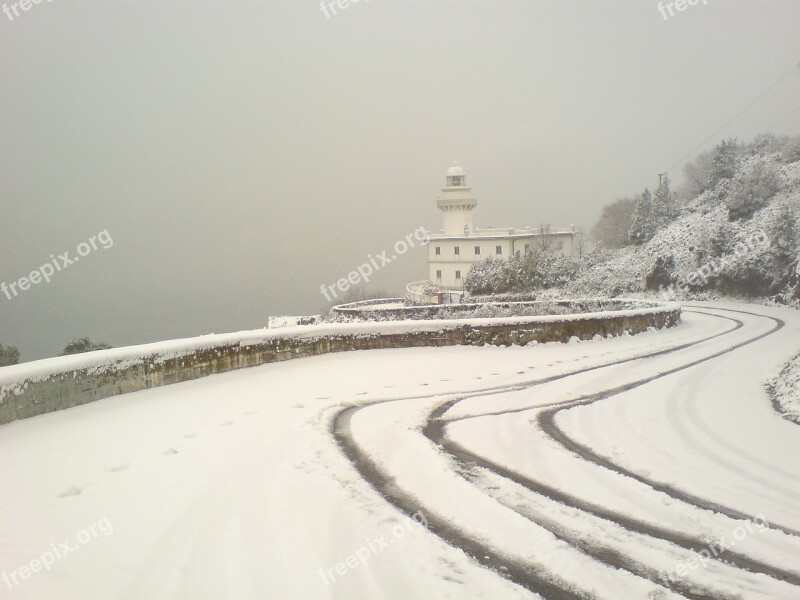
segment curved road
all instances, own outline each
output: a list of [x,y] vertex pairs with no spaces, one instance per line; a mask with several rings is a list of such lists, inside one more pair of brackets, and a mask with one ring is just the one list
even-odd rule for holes
[[[111,398],[3,426],[0,431],[0,597],[15,600],[194,600],[287,598],[307,600],[404,600],[408,598],[520,600],[542,599],[661,600],[676,598],[727,600],[800,599],[800,427],[777,414],[762,384],[800,349],[800,311],[715,301],[685,307],[683,323],[672,329],[591,342],[510,347],[419,348],[339,353],[272,364]],[[46,552],[71,545],[72,550],[43,569],[32,569]],[[427,529],[405,518],[422,515]]]
[[[347,408],[336,414],[331,431],[358,472],[386,499],[409,515],[421,509],[428,515],[430,529],[447,542],[462,549],[475,560],[530,591],[546,598],[592,598],[597,591],[596,582],[571,578],[547,560],[527,560],[500,540],[494,541],[452,518],[438,491],[431,498],[409,486],[387,465],[386,454],[361,441],[353,420],[361,419],[360,431],[367,427],[386,427],[387,422],[407,429],[410,435],[422,433],[430,443],[431,460],[447,461],[453,472],[560,543],[569,545],[584,562],[593,562],[652,584],[647,596],[637,596],[621,579],[615,593],[613,578],[606,579],[613,597],[675,597],[715,599],[746,597],[750,584],[756,597],[800,597],[800,529],[792,522],[771,521],[763,511],[749,512],[716,496],[707,496],[682,487],[680,479],[669,483],[649,475],[646,469],[625,467],[559,425],[559,417],[581,407],[599,406],[613,397],[623,402],[641,401],[630,391],[676,379],[684,379],[683,405],[690,407],[701,401],[708,388],[692,388],[690,380],[706,367],[738,353],[736,367],[749,363],[747,354],[786,326],[782,319],[752,311],[727,308],[685,307],[685,314],[727,323],[725,330],[668,348],[576,369],[566,373],[442,399],[420,422],[416,406],[406,418],[398,407],[387,416],[384,404],[401,407],[424,397],[399,398]],[[540,444],[580,462],[582,469],[601,470],[618,478],[616,493],[667,496],[695,519],[708,518],[708,527],[719,532],[719,537],[671,527],[656,517],[642,518],[586,495],[572,493],[546,476],[527,472],[516,458],[518,446],[535,455]],[[800,474],[789,467],[756,459],[774,469],[773,478],[762,483],[785,490],[783,509],[798,505]],[[586,392],[547,402],[547,393],[532,394],[538,387],[561,388],[592,375]],[[678,573],[648,555],[657,549],[677,563],[703,557],[702,578],[687,577],[698,563],[697,559]],[[740,542],[741,526],[748,535],[773,538],[740,551],[724,540],[726,532]],[[509,502],[507,496],[520,487],[546,505],[542,510]],[[506,443],[504,448],[488,447],[483,442],[490,431],[526,436]],[[745,473],[749,465],[735,458],[724,466],[754,480],[758,475]],[[511,393],[517,396],[513,405],[497,411],[494,399]],[[783,439],[790,424],[766,414],[765,426],[781,428]],[[630,537],[608,544],[609,527]],[[733,445],[705,427],[713,444]],[[609,415],[600,408],[592,418],[602,425]],[[790,552],[782,561],[774,562],[774,551]],[[460,403],[473,402],[464,414],[456,414]],[[680,457],[674,458],[673,471],[680,472]],[[797,451],[797,429],[789,447]],[[571,508],[568,520],[558,514]]]

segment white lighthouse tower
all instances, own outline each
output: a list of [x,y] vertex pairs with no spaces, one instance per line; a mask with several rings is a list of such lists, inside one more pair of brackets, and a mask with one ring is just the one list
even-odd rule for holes
[[442,189],[442,194],[437,199],[437,206],[444,214],[444,234],[450,236],[468,236],[473,230],[472,211],[477,205],[477,199],[471,195],[471,188],[466,186],[466,180],[465,171],[454,162],[446,173],[446,187]]

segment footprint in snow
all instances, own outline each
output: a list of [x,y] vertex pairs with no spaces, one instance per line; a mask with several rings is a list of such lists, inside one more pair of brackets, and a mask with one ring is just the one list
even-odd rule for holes
[[446,379],[440,379],[440,381],[444,382],[448,382],[452,380],[448,378]]
[[364,391],[365,392],[361,392],[357,393],[358,396],[362,396],[368,394],[368,392]]
[[61,498],[69,497],[79,495],[82,493],[82,490],[75,485],[69,487],[58,496]]
[[173,455],[178,453],[179,452],[175,449],[173,448],[169,448],[162,453],[165,455]]
[[110,472],[118,472],[123,471],[129,468],[129,464],[125,463],[127,464],[124,464],[109,468],[107,471]]
[[234,424],[233,422],[228,420],[229,421],[226,421],[222,422],[218,425],[223,427],[225,426],[229,426]]
[[420,386],[427,386],[430,384],[426,383],[421,383]]
[[197,434],[193,432],[185,435],[184,436],[185,439],[188,439],[197,437]]

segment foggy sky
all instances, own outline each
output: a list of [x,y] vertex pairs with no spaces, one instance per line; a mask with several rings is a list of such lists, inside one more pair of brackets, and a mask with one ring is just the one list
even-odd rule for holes
[[[436,231],[442,224],[434,201],[452,160],[459,160],[478,199],[477,226],[577,225],[590,229],[603,204],[657,183],[657,173],[667,170],[678,181],[683,159],[734,135],[745,140],[760,132],[800,134],[800,2],[708,0],[664,20],[653,0],[564,2],[490,0],[485,2],[362,0],[326,19],[317,1],[55,0],[34,5],[12,21],[0,12],[0,282],[16,280],[101,231],[108,231],[115,245],[96,251],[11,300],[0,294],[0,344],[19,346],[24,361],[57,354],[69,338],[84,335],[116,346],[189,335],[262,327],[270,314],[309,314],[326,305],[319,291],[420,226]],[[372,284],[400,294],[406,282],[426,277],[425,252],[420,247],[382,269]]]

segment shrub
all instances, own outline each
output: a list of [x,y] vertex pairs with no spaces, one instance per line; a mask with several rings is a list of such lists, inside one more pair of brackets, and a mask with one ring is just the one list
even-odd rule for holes
[[674,281],[675,261],[673,255],[661,256],[657,257],[653,266],[645,279],[645,287],[650,290],[657,290],[669,287]]
[[82,338],[75,338],[68,343],[62,351],[61,356],[76,354],[99,350],[106,349],[111,349],[110,345],[103,343],[96,344],[90,341],[86,336]]
[[500,293],[509,291],[505,264],[502,259],[494,257],[489,257],[472,266],[465,277],[464,284],[465,289],[472,294],[481,294]]
[[13,346],[4,347],[1,343],[0,345],[0,366],[8,366],[18,364],[19,360],[20,354],[17,348]]
[[780,175],[774,167],[762,163],[758,163],[736,183],[734,188],[727,199],[728,217],[730,221],[748,219],[759,209],[766,205],[768,201],[774,197],[781,188]]

